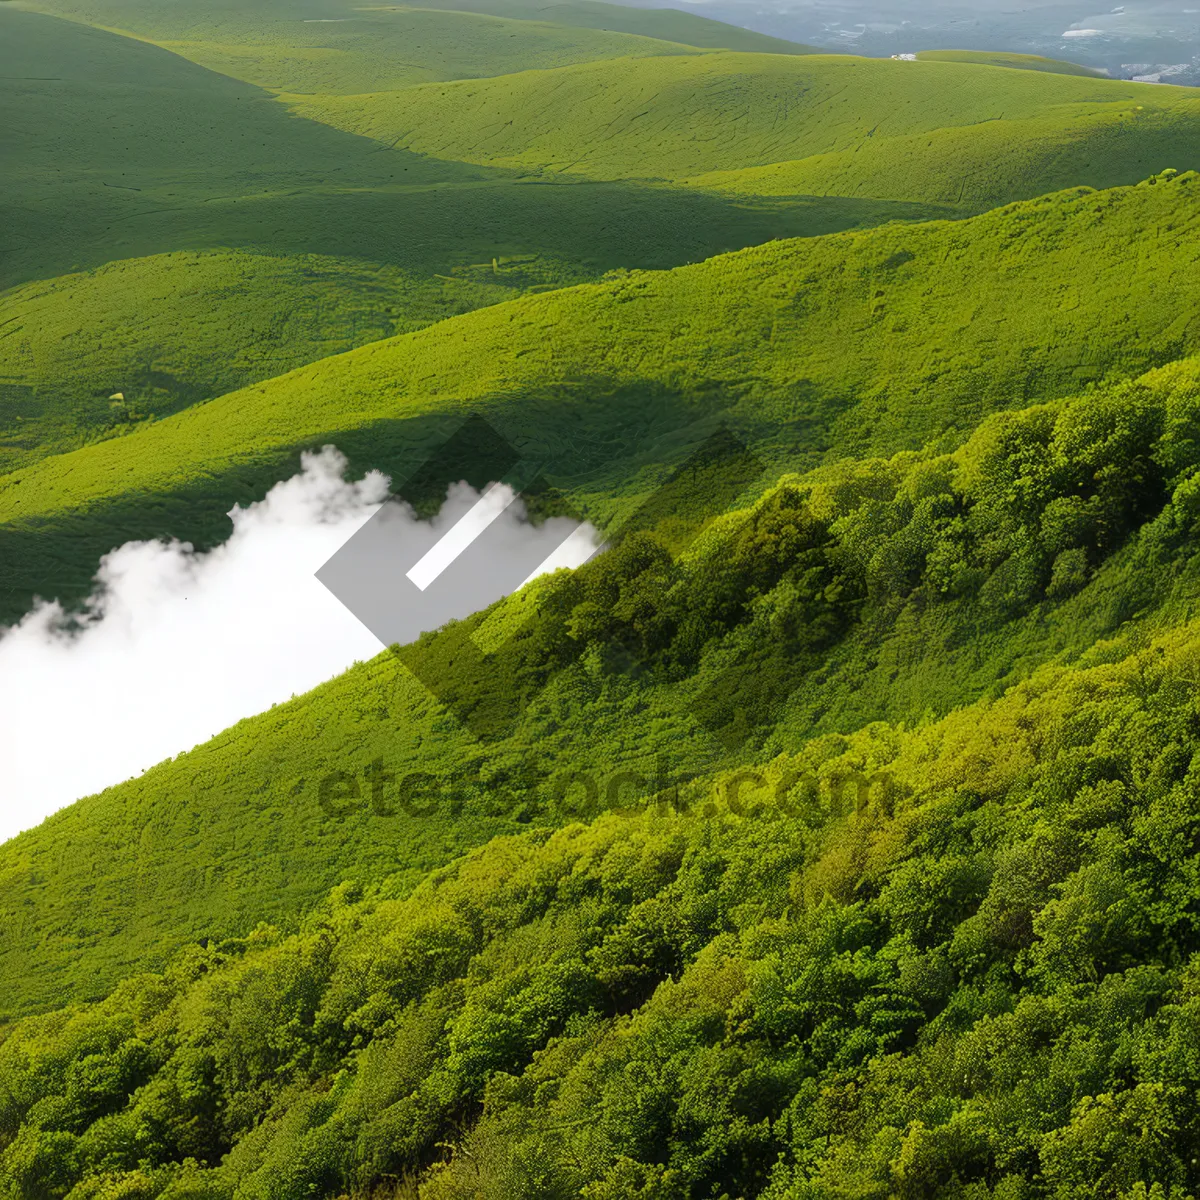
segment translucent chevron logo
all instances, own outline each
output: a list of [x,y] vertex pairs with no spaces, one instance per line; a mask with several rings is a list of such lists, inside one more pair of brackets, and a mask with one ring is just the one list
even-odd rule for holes
[[[518,452],[487,423],[475,417],[460,427],[401,489],[402,495],[387,501],[317,573],[317,577],[384,645],[405,645],[426,631],[477,613],[540,575],[562,567],[578,567],[594,555],[601,545],[597,533],[543,479],[537,467],[523,462]],[[418,519],[413,509],[441,505],[428,519]],[[476,490],[465,479],[482,474],[491,480]],[[542,517],[549,507],[556,515]]]
[[[582,566],[603,548],[638,530],[670,531],[671,552],[680,554],[705,524],[696,518],[698,499],[712,516],[724,511],[763,473],[763,465],[724,427],[710,433],[620,527],[601,536],[542,475],[539,465],[524,462],[519,452],[487,422],[473,417],[445,442],[401,490],[402,496],[385,503],[322,567],[316,577],[384,644],[390,646],[409,670],[482,739],[498,735],[493,717],[459,704],[441,671],[414,645],[422,633],[474,615],[548,571]],[[456,643],[456,668],[486,673],[497,644],[470,633]],[[430,509],[440,502],[436,514],[419,520],[413,509]],[[477,487],[464,482],[473,474]]]

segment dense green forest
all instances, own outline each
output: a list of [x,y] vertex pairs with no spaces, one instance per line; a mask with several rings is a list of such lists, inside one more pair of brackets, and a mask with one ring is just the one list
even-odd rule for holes
[[[827,55],[686,13],[582,1],[450,0],[362,8],[339,0],[197,5],[184,0],[19,0],[0,6],[0,95],[6,105],[0,291],[0,621],[16,622],[38,596],[81,600],[103,555],[124,541],[171,537],[220,544],[232,505],[262,498],[310,449],[331,443],[426,513],[458,478],[489,484],[499,438],[548,482],[542,500],[588,517],[606,536],[603,554],[350,670],[0,844],[0,1196],[23,1200],[1188,1200],[1200,1194],[1200,237],[1200,100],[1189,89],[1120,83],[1055,60],[938,51],[900,62]],[[466,449],[435,478],[418,470],[453,435]]]
[[[1196,655],[1199,384],[1194,366],[1183,367],[990,419],[958,451],[903,454],[782,480],[755,505],[708,525],[677,557],[664,537],[639,529],[576,575],[551,576],[483,675],[463,664],[461,625],[235,731],[258,759],[227,775],[216,747],[182,758],[9,844],[9,894],[41,909],[84,822],[119,852],[161,796],[136,848],[135,875],[180,851],[181,823],[191,822],[190,869],[177,896],[139,894],[137,908],[177,911],[190,891],[197,938],[156,974],[132,974],[102,1001],[20,1021],[2,1042],[4,1178],[12,1193],[98,1195],[328,1195],[388,1178],[432,1196],[1141,1196],[1195,1184],[1194,1036]],[[262,923],[233,938],[194,877],[257,861],[244,829],[289,822],[293,843],[273,870],[303,874],[301,841],[319,858],[350,846],[339,884],[299,922]],[[464,841],[506,821],[514,831],[415,881],[412,872],[364,880],[362,849],[396,822]],[[104,929],[95,863],[69,948],[49,985],[83,989],[120,931]],[[403,665],[461,666],[426,734],[375,699],[404,703]],[[319,756],[336,748],[344,775],[421,774],[421,795],[400,783],[321,805]],[[891,678],[906,673],[892,719],[864,722],[856,676]],[[208,771],[209,803],[180,812],[173,777]],[[21,974],[34,980],[50,958],[42,930]],[[449,742],[431,736],[448,709],[466,716]],[[220,841],[216,802],[245,796]],[[623,770],[631,786],[611,813],[610,782]],[[564,787],[563,771],[601,781],[598,789]],[[904,721],[912,693],[929,703],[919,721]]]

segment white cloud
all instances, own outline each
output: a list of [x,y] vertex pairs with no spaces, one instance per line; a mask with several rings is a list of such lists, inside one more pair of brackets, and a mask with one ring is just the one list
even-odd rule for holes
[[[97,792],[212,737],[235,722],[312,688],[383,649],[378,639],[315,578],[315,573],[381,507],[389,481],[377,472],[347,483],[345,457],[328,447],[303,457],[301,473],[274,486],[262,502],[230,512],[233,528],[227,541],[205,554],[177,541],[129,542],[101,560],[95,591],[82,616],[70,621],[57,603],[41,604],[0,640],[0,841],[12,836],[77,798]],[[422,546],[450,526],[479,499],[466,485],[456,485],[434,522],[420,522],[400,505],[413,545]],[[523,508],[513,504],[512,523],[523,523]]]

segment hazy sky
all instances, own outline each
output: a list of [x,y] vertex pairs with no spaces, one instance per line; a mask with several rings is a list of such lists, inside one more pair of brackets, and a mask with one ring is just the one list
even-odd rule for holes
[[1163,67],[1190,67],[1195,78],[1180,70],[1172,82],[1200,82],[1200,0],[1133,0],[1123,5],[1055,0],[976,0],[968,4],[934,0],[688,0],[668,0],[673,6],[735,23],[767,33],[828,48],[877,56],[931,49],[1009,50],[1064,58],[1104,68],[1121,78]]

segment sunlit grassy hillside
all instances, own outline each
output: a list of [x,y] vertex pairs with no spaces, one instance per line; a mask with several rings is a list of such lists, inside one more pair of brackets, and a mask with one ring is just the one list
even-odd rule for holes
[[[509,601],[529,622],[470,662],[477,617],[225,733],[208,746],[71,809],[0,849],[0,958],[10,1010],[110,994],[10,1025],[1,1041],[0,1178],[20,1195],[39,1183],[143,1186],[165,1196],[369,1194],[384,1180],[406,1175],[422,1197],[558,1197],[566,1185],[617,1199],[649,1178],[703,1195],[889,1195],[903,1153],[907,1195],[1055,1196],[1076,1200],[1148,1178],[1190,1183],[1192,982],[1195,959],[1195,703],[1200,384],[1195,358],[1069,399],[992,416],[951,454],[936,447],[780,479],[754,506],[721,516],[677,559],[651,531],[632,535],[589,566]],[[421,785],[320,802],[321,775],[379,779],[374,762]],[[440,709],[400,664],[437,681]],[[841,1097],[830,1113],[817,1087]]]
[[794,468],[851,453],[887,453],[941,436],[952,443],[989,411],[1070,393],[1107,376],[1129,376],[1197,347],[1197,206],[1196,175],[1128,189],[1052,196],[960,222],[939,222],[777,243],[665,273],[642,273],[491,307],[337,357],[0,479],[0,533],[7,558],[10,612],[32,593],[65,594],[85,587],[99,555],[125,539],[171,533],[204,543],[217,536],[231,503],[261,493],[292,468],[299,448],[334,440],[359,467],[378,467],[404,480],[452,425],[473,411],[485,415],[602,525],[626,507],[707,423],[727,420],[765,456]]
[[402,87],[433,80],[483,77],[633,54],[692,53],[696,50],[662,40],[595,28],[565,26],[536,18],[515,23],[505,16],[408,6],[300,3],[280,5],[218,5],[201,8],[181,3],[150,5],[144,3],[48,4],[40,9],[151,41],[207,68],[267,89],[306,92],[360,92]]
[[[1004,691],[1051,658],[1070,660],[1113,637],[1134,648],[1147,631],[1184,618],[1200,592],[1190,544],[1199,360],[1192,359],[1064,401],[995,415],[950,454],[935,443],[886,459],[845,458],[802,476],[749,478],[737,489],[744,508],[727,514],[718,491],[697,493],[582,571],[553,578],[482,614],[239,725],[200,749],[62,812],[0,850],[0,967],[10,972],[9,1007],[43,1006],[62,991],[95,996],[130,967],[157,961],[186,939],[229,936],[261,919],[292,921],[341,877],[404,883],[496,833],[570,816],[563,784],[576,771],[595,781],[594,807],[619,771],[633,771],[653,793],[660,776],[691,778],[788,753],[819,736],[813,753],[876,721],[923,721]],[[377,803],[369,789],[349,803],[322,800],[321,779],[337,771],[362,776],[378,760],[398,778],[421,771],[434,781],[403,805]],[[702,529],[673,562],[660,541],[680,523]]]
[[[12,468],[338,350],[517,294],[594,280],[614,268],[663,268],[776,238],[968,212],[1071,182],[1106,186],[1193,161],[1194,104],[1169,91],[1057,76],[1022,76],[955,63],[899,63],[788,54],[724,53],[716,47],[758,45],[698,17],[586,4],[565,7],[553,28],[580,41],[577,65],[546,71],[544,27],[526,8],[488,4],[484,13],[401,8],[330,17],[307,7],[214,9],[126,4],[69,10],[73,22],[6,8],[0,57],[7,56],[8,239],[0,251],[0,283],[47,282],[1,295],[9,355],[0,384],[3,464]],[[271,278],[304,279],[311,254],[341,260],[355,277],[382,271],[394,282],[362,304],[390,310],[386,320],[350,318],[357,332],[330,335],[316,297],[293,304],[287,287],[210,285],[158,301],[186,276],[162,273],[165,254],[232,249],[231,263],[276,261]],[[289,96],[292,114],[258,86],[186,62],[185,47],[223,36],[239,47],[288,47],[326,65],[346,91],[413,81],[356,75],[346,55],[387,73],[400,59],[424,78],[523,69],[502,77],[348,96]],[[258,347],[201,377],[173,357],[181,334],[158,329],[202,305],[211,309],[190,335],[198,362],[210,331],[239,328],[234,344]],[[495,62],[468,62],[471,43],[436,21],[509,21],[506,36],[479,35]],[[644,38],[689,29],[707,50]],[[78,23],[86,19],[125,29],[181,53]],[[641,49],[602,38],[643,37]]]
[[10,470],[40,456],[155,418],[368,342],[389,337],[519,293],[528,280],[520,265],[443,277],[420,276],[392,267],[315,255],[273,256],[236,250],[171,253],[109,264],[93,271],[24,285],[0,294],[0,335],[5,361],[0,373],[0,469]]
[[146,39],[210,69],[269,89],[288,92],[347,94],[396,89],[430,81],[485,77],[625,56],[692,54],[707,48],[807,54],[812,49],[685,13],[631,8],[588,0],[545,6],[502,0],[460,3],[362,5],[343,0],[292,0],[271,4],[236,4],[223,0],[199,9],[181,0],[153,4],[140,0],[46,0],[35,8]]
[[509,255],[538,256],[537,282],[568,281],[618,266],[665,266],[778,236],[822,231],[905,213],[903,207],[811,203],[750,211],[734,202],[630,185],[561,192],[523,185],[522,173],[443,163],[415,154],[380,155],[376,143],[294,116],[260,89],[196,66],[153,45],[7,6],[0,10],[0,80],[10,118],[1,133],[7,171],[3,204],[8,233],[0,250],[0,282],[9,285],[126,259],[185,249],[251,247],[276,254],[319,253],[396,266],[428,275]]
[[[671,266],[784,235],[815,234],[902,217],[934,216],[934,206],[814,199],[748,207],[736,199],[623,182],[552,189],[512,171],[443,163],[415,154],[379,155],[376,143],[291,115],[259,88],[201,68],[161,48],[85,25],[6,7],[0,13],[0,91],[11,119],[2,131],[7,183],[0,207],[6,230],[0,253],[0,317],[5,354],[0,370],[0,464],[14,468],[52,450],[63,449],[358,344],[513,295],[591,280],[614,268]],[[124,408],[108,408],[115,392],[127,393]],[[337,262],[313,270],[313,256]],[[218,336],[229,354],[212,355]]]
[[972,211],[1078,184],[1103,187],[1134,182],[1163,167],[1200,167],[1200,101],[1189,88],[1170,89],[1069,75],[1020,73],[956,62],[903,62],[845,57],[722,54],[679,58],[631,59],[359,96],[287,97],[295,111],[387,145],[439,159],[598,179],[659,178],[751,194],[868,196],[952,204]]
[[207,547],[228,536],[229,512],[293,473],[301,451],[331,443],[428,513],[452,482],[496,480],[496,433],[540,480],[534,512],[570,507],[605,530],[606,551],[269,710],[0,844],[0,1197],[42,1200],[1183,1200],[1200,1195],[1200,918],[1200,655],[1200,102],[1193,91],[1112,82],[1050,60],[941,53],[901,62],[822,55],[679,11],[499,0],[363,7],[346,0],[38,0],[0,9],[0,624],[21,617],[35,595],[79,601],[105,552],[128,540],[173,536]]
[[939,50],[919,52],[916,56],[918,61],[935,62],[960,62],[980,65],[1072,75],[1094,78],[1103,74],[1100,70],[1069,62],[1036,55],[1013,53],[972,51]]

